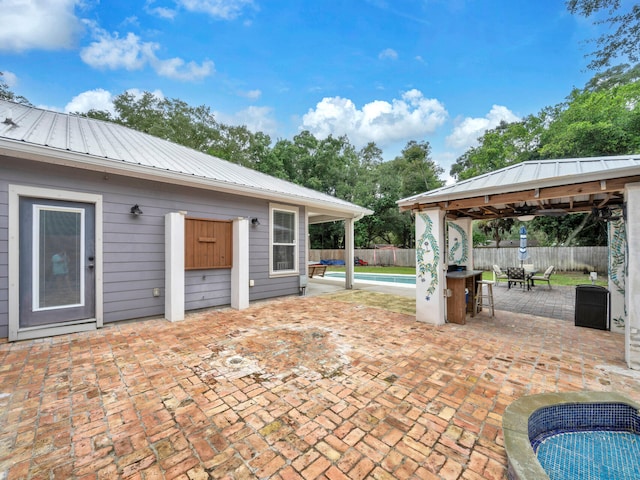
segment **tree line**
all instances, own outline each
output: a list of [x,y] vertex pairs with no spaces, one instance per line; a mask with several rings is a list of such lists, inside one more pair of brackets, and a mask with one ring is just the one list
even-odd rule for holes
[[[396,200],[444,186],[444,169],[433,161],[429,141],[411,139],[395,158],[384,162],[382,151],[373,141],[360,149],[352,145],[347,136],[330,136],[320,140],[306,130],[290,139],[273,139],[261,132],[252,132],[246,126],[228,125],[217,121],[210,107],[203,105],[194,107],[179,99],[161,98],[147,91],[139,96],[126,91],[114,99],[114,113],[96,110],[78,114],[123,125],[342,199],[373,210],[374,214],[356,222],[356,247],[367,247],[377,244],[391,244],[403,247],[414,247],[414,228],[411,212],[399,212]],[[456,160],[449,173],[454,179],[463,180],[528,160],[640,153],[640,65],[621,64],[598,73],[581,89],[574,88],[561,104],[547,107],[516,122],[504,123],[483,133],[475,147],[469,149]],[[629,14],[615,14],[620,7],[620,0],[570,0],[565,3],[570,12],[588,17],[605,8],[613,12],[605,21],[618,28],[616,33],[598,38],[598,48],[593,54],[592,68],[607,67],[618,52],[637,62],[640,48],[640,8],[635,4]],[[561,217],[538,217],[531,222],[529,229],[541,245],[607,245],[606,229],[586,213]],[[310,226],[311,248],[341,248],[344,244],[344,227],[339,223]],[[477,222],[473,240],[479,244],[493,238],[498,243],[517,228],[512,218],[485,222]],[[28,100],[10,90],[0,74],[0,98],[28,104]]]

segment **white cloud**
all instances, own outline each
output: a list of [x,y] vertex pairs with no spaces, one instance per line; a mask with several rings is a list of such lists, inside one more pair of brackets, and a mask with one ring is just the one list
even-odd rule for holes
[[104,30],[100,29],[96,29],[94,34],[97,38],[97,41],[92,42],[89,46],[82,49],[80,55],[83,61],[94,68],[102,69],[104,68],[113,70],[123,68],[130,71],[141,69],[151,58],[155,58],[154,51],[158,49],[159,45],[152,42],[141,42],[139,37],[132,33],[128,33],[125,38],[120,38],[118,33],[110,34]]
[[251,132],[262,132],[269,135],[273,135],[277,133],[278,129],[278,124],[273,115],[273,109],[270,107],[263,107],[251,106],[234,114],[230,115],[219,112],[214,112],[215,118],[222,123],[229,125],[245,125]]
[[210,75],[214,72],[214,62],[205,59],[200,65],[192,61],[187,63],[182,59],[177,57],[165,60],[158,58],[155,53],[160,47],[157,43],[141,41],[140,37],[130,32],[122,39],[117,32],[112,34],[91,24],[94,29],[95,41],[81,50],[80,55],[83,61],[92,67],[98,69],[109,69],[113,70],[123,68],[130,71],[142,69],[148,63],[161,76],[183,81],[199,80]]
[[229,20],[237,18],[245,7],[254,5],[253,0],[178,0],[179,4],[188,11],[205,13],[213,17]]
[[398,53],[394,50],[390,48],[388,48],[381,51],[378,56],[379,59],[383,60],[387,59],[392,60],[397,60],[398,56]]
[[401,99],[395,99],[390,102],[378,100],[365,104],[359,111],[351,100],[340,97],[325,98],[303,116],[301,130],[307,129],[319,138],[346,134],[354,145],[361,147],[372,141],[382,147],[395,142],[421,138],[433,132],[446,121],[448,114],[443,104],[437,100],[425,98],[419,90],[413,89],[403,94]]
[[244,91],[240,91],[239,94],[241,96],[250,99],[255,100],[261,97],[262,93],[260,89],[253,89],[255,90]]
[[456,125],[452,133],[446,139],[447,145],[458,150],[465,150],[478,144],[477,139],[483,135],[488,130],[496,127],[503,121],[508,123],[521,120],[521,119],[506,107],[497,105],[493,105],[491,111],[484,117],[478,118],[466,117]]
[[21,0],[0,0],[0,51],[15,51],[20,52],[34,49],[53,50],[71,48],[82,31],[82,25],[74,12],[74,7],[82,0],[53,0],[43,1]]
[[[113,102],[115,97],[112,93],[103,89],[100,88],[83,92],[75,96],[64,108],[64,112],[69,113],[85,113],[93,109],[107,111],[116,116],[115,106]],[[136,88],[126,89],[126,93],[131,94],[135,100],[139,100],[145,92]],[[161,100],[166,98],[161,90],[154,90],[151,94],[155,97]],[[56,111],[60,111],[60,108],[49,108]]]
[[[126,90],[126,94],[127,93],[133,96],[135,100],[137,100],[141,99],[143,95],[143,94],[147,92],[136,88],[131,88]],[[155,90],[151,92],[150,92],[153,96],[162,101],[165,97],[162,91],[158,89]]]
[[113,102],[113,96],[109,91],[102,89],[96,89],[94,90],[86,91],[72,98],[72,100],[65,106],[64,111],[67,113],[75,113],[73,112],[85,113],[92,109],[108,111],[113,115],[115,112]]
[[148,14],[156,16],[161,18],[168,19],[173,19],[177,14],[177,10],[171,8],[163,7],[154,7],[155,0],[147,0],[145,6],[145,10]]
[[10,71],[5,70],[1,72],[2,74],[2,79],[7,86],[11,88],[17,85],[18,81],[17,77],[14,73]]
[[215,70],[213,61],[206,60],[200,65],[192,61],[187,63],[183,60],[179,58],[174,58],[166,60],[159,60],[153,56],[151,63],[158,75],[182,81],[189,81],[200,80],[210,75]]

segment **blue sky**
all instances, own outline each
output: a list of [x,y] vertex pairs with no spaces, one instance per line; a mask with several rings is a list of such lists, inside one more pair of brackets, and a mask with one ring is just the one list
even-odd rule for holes
[[582,87],[594,73],[586,70],[587,54],[593,46],[584,42],[600,34],[589,20],[568,14],[564,1],[428,0],[153,0],[144,1],[50,0],[0,0],[0,69],[12,90],[39,106],[67,112],[111,108],[111,98],[125,91],[150,91],[164,97],[181,99],[192,105],[208,105],[223,123],[242,124],[270,135],[273,140],[292,137],[306,128],[319,137],[346,134],[358,148],[373,140],[383,149],[385,159],[394,158],[409,140],[428,141],[432,147],[432,158],[448,172],[452,162],[476,141],[477,137],[503,120],[512,121],[562,101],[574,87]]

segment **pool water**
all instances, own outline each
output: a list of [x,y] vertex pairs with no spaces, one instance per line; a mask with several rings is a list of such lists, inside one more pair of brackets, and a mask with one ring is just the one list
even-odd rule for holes
[[[360,273],[354,273],[354,279],[362,281],[370,281],[399,284],[410,285],[416,285],[416,275],[388,274]],[[344,279],[346,274],[343,272],[327,272],[324,277]]]
[[632,432],[614,431],[589,431],[587,432],[572,432],[556,434],[545,439],[538,445],[537,456],[539,461],[551,480],[579,479],[584,480],[632,480],[640,478],[640,436]]

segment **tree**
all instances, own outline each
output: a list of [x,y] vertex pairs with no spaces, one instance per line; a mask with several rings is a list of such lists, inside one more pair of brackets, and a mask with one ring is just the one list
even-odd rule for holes
[[4,79],[4,75],[3,72],[0,72],[0,99],[6,100],[25,105],[32,106],[32,105],[25,96],[17,95],[13,92],[12,92]]
[[[601,35],[596,41],[597,47],[596,51],[589,55],[595,57],[587,66],[591,69],[596,70],[610,65],[613,59],[621,57],[626,57],[633,62],[640,62],[640,4],[617,0],[568,0],[566,4],[569,11],[573,14],[581,15],[587,18],[607,8],[608,18],[596,21],[595,24],[608,24],[615,32]],[[621,11],[622,4],[630,6],[629,11]]]
[[487,238],[491,238],[495,243],[496,248],[500,248],[500,243],[511,231],[515,223],[514,218],[503,218],[484,221],[479,221],[478,228]]
[[606,225],[602,222],[596,221],[592,214],[583,213],[581,214],[572,214],[560,217],[549,217],[541,216],[534,218],[531,222],[531,227],[538,235],[537,237],[541,245],[552,246],[562,245],[565,246],[584,246],[607,245],[608,240]]
[[439,178],[443,171],[430,157],[431,149],[429,142],[417,142],[413,140],[408,142],[400,155],[390,161],[380,163],[377,167],[375,172],[376,190],[376,196],[372,204],[367,205],[374,210],[374,218],[369,220],[376,237],[382,242],[407,247],[413,247],[415,230],[413,220],[409,211],[400,212],[396,203],[399,199],[441,187],[445,183]]
[[431,151],[431,147],[429,143],[424,141],[418,142],[411,140],[407,144],[399,156],[393,160],[393,164],[401,180],[401,184],[400,193],[401,197],[405,197],[431,190],[438,188],[444,184],[440,177],[444,171],[441,167],[436,164],[430,157]]
[[542,158],[563,158],[606,155],[617,155],[635,153],[640,149],[640,106],[638,102],[640,98],[640,80],[624,84],[616,84],[610,88],[593,90],[573,90],[565,103],[556,107],[552,120],[542,134],[539,152]]
[[536,159],[538,155],[537,151],[540,143],[540,137],[544,129],[545,121],[548,115],[547,110],[543,110],[538,116],[530,115],[518,122],[510,123],[502,122],[495,128],[487,131],[479,139],[479,146],[471,148],[456,160],[450,171],[450,175],[458,180],[463,180],[528,160]]
[[608,90],[621,85],[631,84],[640,80],[640,64],[631,67],[629,64],[622,64],[610,68],[602,72],[595,74],[593,78],[588,81],[585,85],[584,90],[592,92]]
[[266,173],[270,173],[271,166],[268,162],[264,164],[263,159],[268,159],[269,155],[271,140],[269,136],[261,132],[253,133],[245,126],[231,126],[217,123],[217,134],[212,136],[211,143],[207,149],[207,153],[234,163]]

